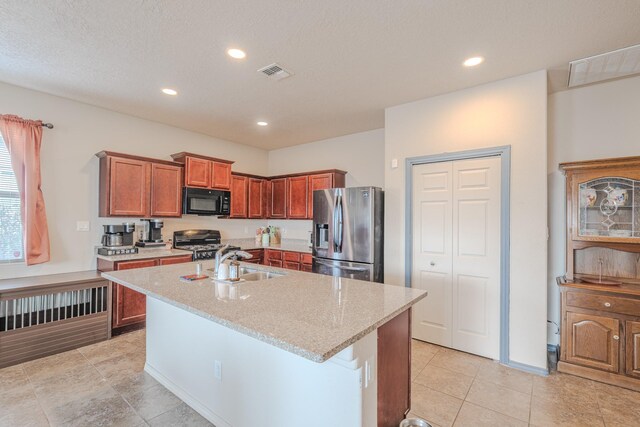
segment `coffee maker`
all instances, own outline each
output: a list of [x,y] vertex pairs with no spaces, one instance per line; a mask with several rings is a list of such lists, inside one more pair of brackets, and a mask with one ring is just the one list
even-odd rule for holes
[[163,220],[159,219],[142,219],[144,226],[144,230],[141,231],[141,235],[139,240],[136,244],[136,246],[143,247],[155,247],[164,246],[165,244],[162,237]]
[[133,245],[135,227],[135,223],[124,223],[120,225],[103,225],[104,233],[101,240],[103,246],[97,250],[100,255],[116,255],[137,253],[139,251]]

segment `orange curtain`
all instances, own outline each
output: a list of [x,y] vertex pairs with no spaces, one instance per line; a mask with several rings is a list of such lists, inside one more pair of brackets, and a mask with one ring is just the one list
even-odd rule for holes
[[20,194],[25,259],[27,265],[43,263],[50,260],[50,247],[44,199],[41,187],[40,155],[42,132],[42,122],[27,120],[11,115],[0,115],[0,131],[10,154],[12,165]]

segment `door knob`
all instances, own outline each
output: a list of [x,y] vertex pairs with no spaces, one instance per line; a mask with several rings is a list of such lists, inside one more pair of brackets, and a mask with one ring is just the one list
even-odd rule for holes
[[615,340],[619,340],[619,336],[618,335],[614,335],[613,338]]

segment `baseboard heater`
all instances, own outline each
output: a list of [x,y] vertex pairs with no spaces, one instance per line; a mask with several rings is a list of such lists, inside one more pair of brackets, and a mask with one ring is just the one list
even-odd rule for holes
[[0,368],[62,352],[110,338],[111,298],[110,282],[105,280],[95,271],[83,272],[0,280]]

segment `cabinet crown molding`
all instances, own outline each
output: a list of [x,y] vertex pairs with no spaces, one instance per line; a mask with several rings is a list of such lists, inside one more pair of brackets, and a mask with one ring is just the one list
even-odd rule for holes
[[100,158],[109,157],[116,157],[129,159],[149,162],[153,163],[169,165],[179,167],[183,167],[183,164],[176,162],[165,160],[134,155],[104,150],[96,153],[96,157]]
[[559,169],[564,172],[573,171],[577,171],[589,169],[590,170],[602,168],[621,167],[640,167],[640,156],[632,156],[628,157],[612,158],[590,160],[559,163]]
[[221,163],[232,164],[236,162],[232,161],[208,156],[187,152],[180,152],[178,153],[171,154],[171,157],[176,161],[180,163],[184,163],[186,157],[193,157],[216,162]]

